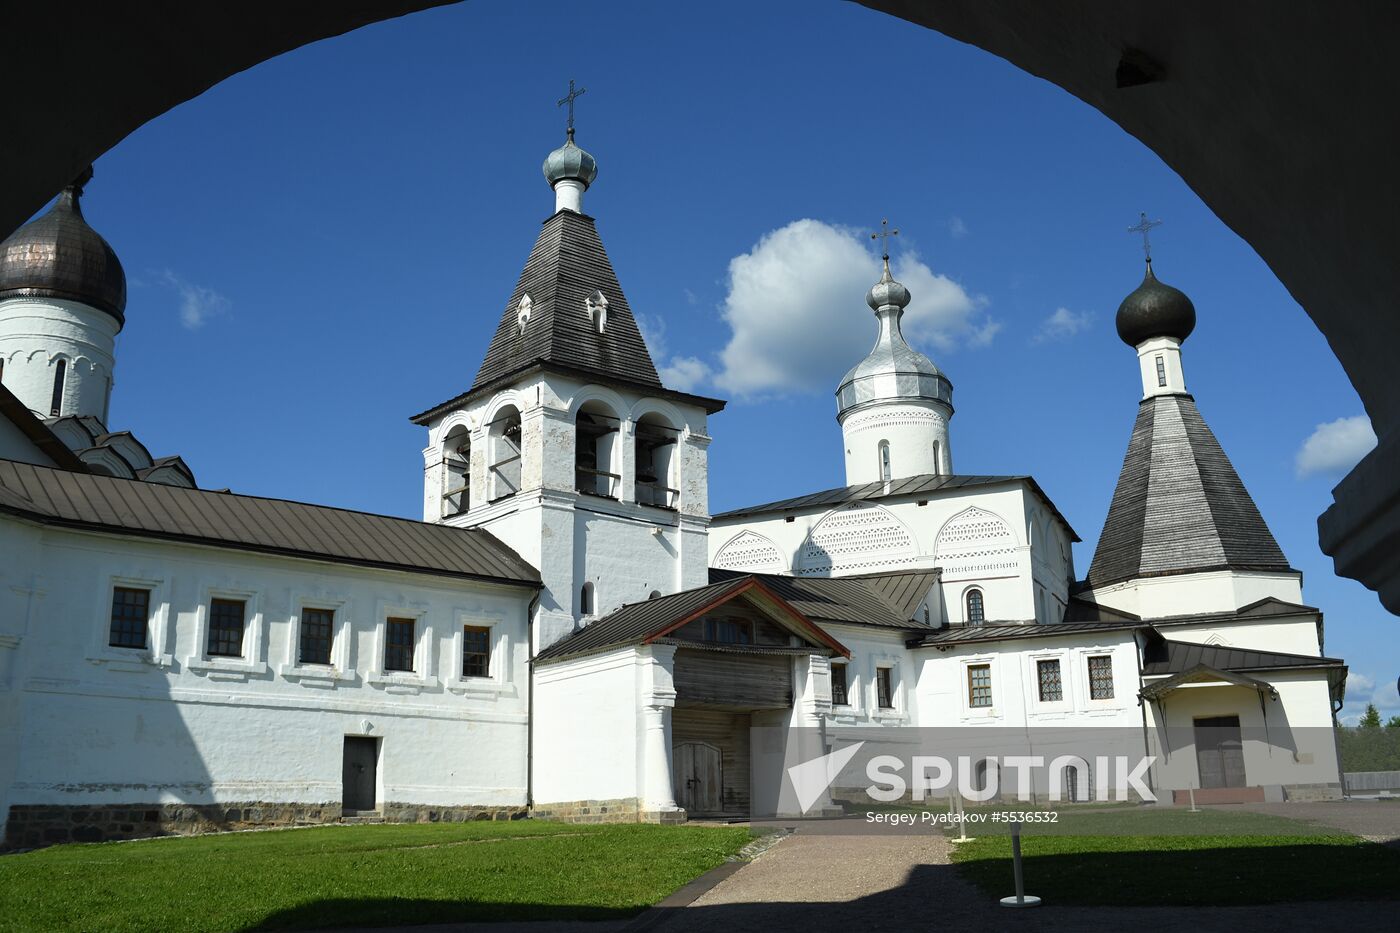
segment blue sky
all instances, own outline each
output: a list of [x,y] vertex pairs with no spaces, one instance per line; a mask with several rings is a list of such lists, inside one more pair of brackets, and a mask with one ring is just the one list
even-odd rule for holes
[[1113,310],[1141,278],[1141,241],[1124,232],[1142,209],[1166,221],[1153,238],[1158,275],[1191,295],[1200,319],[1184,355],[1188,385],[1327,621],[1328,651],[1353,663],[1347,717],[1374,692],[1395,713],[1400,650],[1395,622],[1359,584],[1337,578],[1316,544],[1315,520],[1365,424],[1351,423],[1313,443],[1315,470],[1299,477],[1297,454],[1319,425],[1363,414],[1359,401],[1321,335],[1265,265],[1153,154],[1087,105],[983,52],[849,3],[712,3],[672,17],[669,4],[473,2],[384,23],[302,49],[236,76],[139,130],[98,161],[85,211],[122,257],[131,282],[111,423],[136,430],[155,454],[182,453],[205,486],[404,515],[419,514],[423,435],[406,417],[468,387],[552,199],[538,165],[563,138],[563,114],[553,106],[572,76],[589,91],[578,103],[579,142],[596,155],[601,173],[585,199],[663,370],[732,404],[712,421],[711,492],[714,511],[844,484],[832,393],[841,372],[867,352],[875,326],[862,297],[877,268],[864,234],[890,216],[897,274],[915,291],[910,330],[955,383],[952,447],[958,473],[1033,473],[1084,538],[1074,557],[1082,575],[1107,508],[1141,393],[1133,354],[1113,333]]

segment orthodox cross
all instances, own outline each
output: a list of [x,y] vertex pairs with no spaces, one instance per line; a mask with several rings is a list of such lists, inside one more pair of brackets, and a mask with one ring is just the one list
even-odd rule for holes
[[568,108],[568,119],[567,128],[570,139],[574,134],[574,114],[575,100],[586,92],[586,88],[575,89],[575,83],[574,79],[570,79],[569,86],[569,93],[565,97],[558,100],[557,106],[564,106],[567,102]]
[[882,219],[882,226],[881,231],[870,234],[872,240],[881,240],[883,259],[889,260],[888,237],[900,234],[898,229],[888,230],[888,219]]
[[1162,224],[1161,219],[1149,221],[1145,212],[1140,212],[1140,220],[1138,224],[1127,228],[1129,233],[1140,233],[1143,238],[1143,246],[1147,261],[1151,262],[1149,233],[1151,229]]

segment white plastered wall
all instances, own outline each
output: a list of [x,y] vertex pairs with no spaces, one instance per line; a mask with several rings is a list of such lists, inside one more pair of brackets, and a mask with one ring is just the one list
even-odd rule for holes
[[106,422],[113,379],[115,342],[119,326],[113,316],[78,302],[47,298],[13,298],[0,302],[0,358],[4,359],[2,383],[30,409],[44,416],[50,415],[57,361],[61,359],[67,363],[59,415],[93,415]]

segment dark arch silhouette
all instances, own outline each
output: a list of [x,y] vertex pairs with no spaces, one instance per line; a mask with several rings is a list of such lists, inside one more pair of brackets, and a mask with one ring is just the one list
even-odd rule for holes
[[[1399,342],[1400,228],[1390,216],[1400,199],[1400,177],[1391,164],[1400,132],[1384,105],[1399,96],[1400,72],[1390,63],[1391,12],[1385,4],[1281,4],[1259,0],[1102,3],[1088,0],[861,0],[862,4],[973,44],[1057,85],[1094,107],[1160,155],[1226,224],[1251,244],[1321,329],[1361,397],[1381,443],[1337,488],[1336,502],[1320,520],[1321,547],[1335,559],[1337,571],[1379,591],[1386,607],[1400,614],[1400,519],[1400,381],[1394,380],[1387,356]],[[192,4],[81,4],[59,1],[18,5],[10,12],[0,45],[10,85],[45,105],[15,108],[0,148],[0,231],[11,232],[91,162],[138,127],[240,70],[313,41],[443,3],[438,0],[345,0],[330,5],[218,0]]]

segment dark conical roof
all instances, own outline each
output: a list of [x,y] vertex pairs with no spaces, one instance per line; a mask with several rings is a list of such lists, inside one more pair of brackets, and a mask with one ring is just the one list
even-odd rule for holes
[[1246,488],[1189,395],[1177,394],[1150,397],[1141,402],[1125,460],[1088,574],[1087,584],[1096,587],[1135,578],[1214,570],[1290,571],[1290,566]]
[[85,222],[80,205],[83,187],[92,176],[90,168],[61,193],[49,211],[18,229],[0,244],[0,299],[16,297],[41,297],[76,301],[102,310],[123,324],[126,301],[126,279],[122,266],[110,245]]
[[1147,339],[1165,336],[1185,340],[1195,328],[1196,312],[1191,301],[1183,292],[1157,280],[1149,259],[1142,284],[1122,301],[1116,314],[1116,326],[1120,338],[1130,346],[1136,347]]
[[[552,363],[648,387],[663,388],[658,374],[591,217],[561,210],[545,221],[473,384],[473,390],[539,362]],[[588,310],[589,298],[600,291],[606,300],[606,326],[600,334]],[[519,303],[528,294],[531,300],[529,318],[522,334],[519,324]]]

